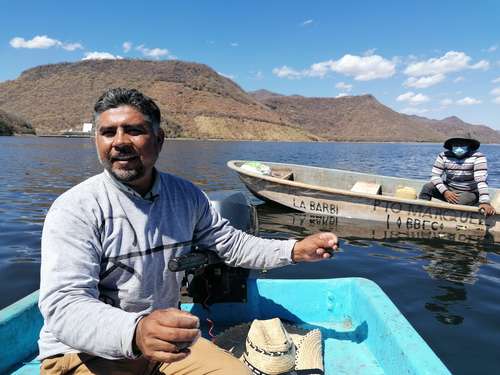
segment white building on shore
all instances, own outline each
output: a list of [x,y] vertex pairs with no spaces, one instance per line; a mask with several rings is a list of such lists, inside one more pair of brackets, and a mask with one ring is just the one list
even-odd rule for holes
[[83,133],[90,133],[92,131],[93,125],[92,123],[83,123],[82,130]]

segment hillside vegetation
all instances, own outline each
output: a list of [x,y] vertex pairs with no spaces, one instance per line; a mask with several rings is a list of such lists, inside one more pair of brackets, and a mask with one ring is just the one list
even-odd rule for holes
[[220,75],[206,65],[176,61],[108,60],[90,60],[73,63],[66,63],[40,66],[25,71],[17,79],[0,83],[0,108],[23,118],[30,122],[39,134],[56,134],[70,129],[80,130],[83,123],[91,121],[93,105],[98,97],[108,88],[119,87],[136,88],[156,100],[162,112],[164,127],[169,137],[184,137],[222,139],[274,140],[401,141],[409,142],[442,141],[451,136],[470,135],[485,143],[500,143],[500,133],[486,126],[468,124],[454,116],[440,121],[401,114],[380,103],[372,95],[350,96],[338,98],[310,98],[296,95],[286,96],[264,90],[247,93],[231,80]]
[[309,98],[298,96],[283,96],[261,90],[250,94],[274,111],[292,122],[300,124],[305,130],[328,139],[343,141],[403,141],[407,142],[442,141],[452,136],[472,136],[486,143],[500,143],[500,133],[486,126],[468,124],[456,117],[450,117],[443,120],[433,120],[422,117],[405,115],[394,111],[376,100],[372,95],[350,96],[335,98]]
[[18,79],[0,83],[0,109],[8,108],[12,111],[30,120],[39,134],[57,133],[70,129],[80,129],[83,123],[91,121],[93,105],[98,97],[108,88],[117,87],[135,88],[154,98],[163,113],[163,125],[170,136],[178,136],[202,138],[249,139],[278,139],[301,140],[317,139],[272,111],[251,97],[232,81],[221,76],[205,65],[175,61],[105,60],[91,60],[75,63],[68,63],[40,66],[23,72]]

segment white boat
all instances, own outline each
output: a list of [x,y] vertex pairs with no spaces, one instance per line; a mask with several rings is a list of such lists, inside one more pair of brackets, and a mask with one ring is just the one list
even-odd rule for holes
[[[233,160],[227,163],[228,167],[238,173],[241,180],[252,194],[263,200],[275,202],[299,211],[308,213],[381,222],[390,230],[422,230],[436,232],[463,231],[480,235],[491,234],[500,240],[500,225],[498,212],[500,212],[500,195],[498,189],[490,189],[491,203],[498,213],[487,218],[477,206],[457,205],[438,200],[427,201],[415,198],[427,181],[370,174],[341,170],[299,165],[268,162],[260,162],[270,168],[270,174],[264,174],[241,167],[249,161]],[[414,197],[401,197],[400,192],[406,193],[413,192]]]

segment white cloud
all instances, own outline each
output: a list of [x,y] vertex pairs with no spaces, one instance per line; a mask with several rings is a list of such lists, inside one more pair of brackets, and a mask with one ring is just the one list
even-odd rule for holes
[[496,77],[498,78],[492,80],[491,82],[494,83],[500,83],[500,77]]
[[348,93],[342,92],[338,94],[337,93],[336,98],[339,98],[351,95]]
[[235,77],[235,75],[227,74],[225,74],[221,72],[216,72],[220,75],[226,78],[233,80]]
[[142,44],[138,46],[137,45],[136,50],[140,51],[143,55],[143,56],[152,58],[157,59],[164,56],[172,57],[169,52],[168,49],[154,48],[150,49],[145,47]]
[[99,52],[95,51],[93,52],[85,52],[85,57],[81,59],[84,60],[94,60],[113,59],[122,59],[123,57],[116,55],[116,56],[110,53],[106,52]]
[[494,96],[500,96],[500,87],[496,87],[498,88],[493,88],[495,89],[491,90],[490,94]]
[[413,92],[409,92],[402,94],[397,97],[396,100],[402,102],[406,102],[412,106],[421,104],[430,100],[428,96],[418,93],[420,94],[416,94]]
[[73,51],[77,49],[83,49],[83,46],[79,43],[65,43],[60,41],[56,39],[52,39],[45,35],[39,36],[38,35],[30,40],[26,40],[21,37],[15,37],[10,40],[10,45],[14,48],[40,49],[45,49],[53,47],[59,47],[64,49],[68,51]]
[[132,48],[133,47],[133,43],[128,41],[127,41],[122,44],[123,51],[124,53],[128,53]]
[[30,40],[26,40],[20,37],[16,37],[10,40],[10,45],[15,48],[41,49],[44,49],[56,46],[59,41],[50,38],[45,35],[41,36],[36,36]]
[[302,78],[303,75],[304,74],[291,68],[285,65],[279,68],[274,68],[271,72],[280,78],[295,79],[297,79]]
[[70,51],[74,51],[78,49],[83,49],[83,46],[79,43],[62,43],[61,46],[64,50]]
[[377,55],[365,56],[358,56],[346,54],[340,60],[330,60],[313,64],[307,69],[300,71],[296,70],[285,65],[280,68],[273,69],[274,74],[281,78],[297,79],[305,77],[318,77],[323,78],[329,73],[335,72],[345,75],[354,77],[355,80],[364,81],[379,79],[388,78],[395,74],[395,63]]
[[353,87],[353,85],[352,84],[348,84],[343,82],[340,82],[336,84],[335,87],[342,90],[351,91]]
[[493,45],[491,46],[484,51],[491,53],[494,52],[498,49],[498,45]]
[[456,103],[459,105],[473,105],[480,104],[481,102],[480,100],[473,98],[469,97],[465,97],[465,98],[459,100],[458,99]]
[[440,104],[443,106],[448,106],[452,104],[453,104],[453,100],[449,99],[444,99],[440,101]]
[[473,65],[470,65],[471,57],[462,52],[450,51],[441,57],[428,59],[429,60],[415,62],[408,65],[404,72],[407,75],[415,77],[449,73],[469,69],[489,69],[489,62],[484,59]]
[[427,88],[437,84],[441,82],[445,79],[445,75],[441,74],[434,74],[436,75],[427,76],[423,76],[418,78],[414,77],[410,77],[404,82],[404,86],[408,87],[421,88]]
[[496,104],[500,104],[500,97],[497,97],[493,99],[492,102]]
[[299,25],[301,26],[305,26],[309,25],[313,23],[313,19],[309,19],[304,21]]
[[239,43],[237,42],[234,42],[230,43],[230,46],[233,47],[238,47],[239,45]]
[[401,112],[410,115],[420,115],[429,112],[429,110],[424,108],[409,107],[401,109]]
[[258,80],[262,80],[264,77],[263,72],[262,74],[262,70],[261,72],[260,70],[256,72],[254,78]]
[[392,62],[378,55],[364,56],[358,56],[347,54],[338,60],[331,60],[314,64],[310,68],[306,73],[309,76],[314,77],[316,76],[323,77],[329,72],[335,72],[354,77],[355,80],[364,81],[386,78],[390,77],[395,74],[395,63]]
[[462,76],[460,76],[456,77],[453,81],[454,83],[458,83],[463,81],[466,79]]
[[489,61],[485,60],[482,60],[477,63],[471,66],[470,65],[470,69],[476,69],[487,70],[490,68],[490,64]]

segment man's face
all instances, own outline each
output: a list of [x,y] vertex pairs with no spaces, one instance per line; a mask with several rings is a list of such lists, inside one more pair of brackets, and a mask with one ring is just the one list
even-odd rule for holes
[[156,135],[146,117],[134,107],[125,105],[105,111],[98,116],[96,135],[96,146],[99,159],[104,168],[119,180],[141,190],[150,188],[153,167],[161,150],[164,138],[164,132],[160,129]]

